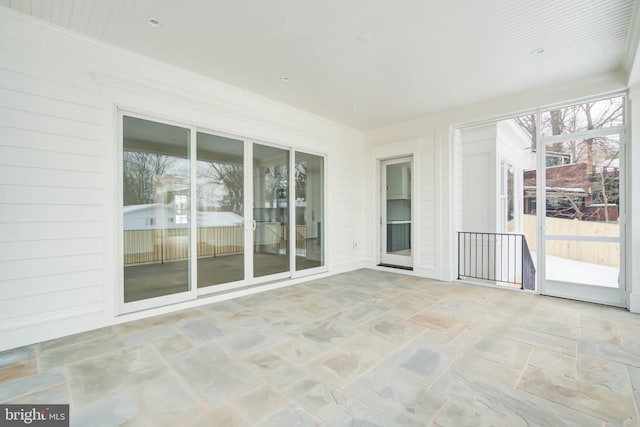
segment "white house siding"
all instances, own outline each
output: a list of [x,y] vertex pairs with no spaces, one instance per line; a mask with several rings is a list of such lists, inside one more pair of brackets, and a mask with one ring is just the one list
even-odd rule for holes
[[[453,214],[454,216],[453,231],[456,232],[463,230],[464,223],[463,219],[464,205],[463,199],[464,195],[462,180],[458,179],[453,181]],[[452,173],[454,177],[463,177],[463,150],[462,139],[460,130],[454,130],[454,134],[452,136],[450,155],[451,155],[450,162],[453,169]]]
[[[362,134],[354,130],[207,78],[119,49],[95,42],[0,7],[0,350],[57,337],[122,321],[116,314],[117,290],[121,279],[120,240],[122,223],[119,162],[119,142],[116,105],[132,111],[181,123],[327,155],[327,259],[330,272],[350,269],[363,265],[364,253],[352,244],[364,240]],[[170,311],[185,306],[176,305],[159,310]]]
[[0,15],[0,309],[0,348],[7,348],[56,335],[74,330],[81,325],[99,325],[104,317],[104,168],[104,148],[99,136],[104,133],[100,113],[99,91],[92,79],[75,64],[55,60],[54,56],[32,48],[32,43],[18,32],[12,31],[16,24],[7,22],[8,15]]
[[423,143],[420,152],[420,157],[418,160],[420,163],[420,193],[415,197],[419,199],[420,209],[419,214],[420,222],[418,232],[420,236],[418,241],[420,245],[419,258],[414,261],[414,267],[419,271],[424,271],[431,272],[431,275],[437,276],[435,269],[437,268],[438,242],[436,239],[437,213],[436,207],[438,203],[438,193],[437,189],[438,171],[438,166],[436,163],[436,145],[433,143]]
[[[364,204],[369,188],[364,185],[363,174],[364,162],[362,145],[358,152],[354,152],[351,146],[337,147],[334,154],[329,160],[326,169],[328,185],[327,195],[328,199],[327,208],[332,214],[326,219],[325,230],[330,230],[331,246],[326,253],[327,258],[336,272],[347,271],[357,267],[364,267],[368,254],[363,249],[363,243],[366,239],[365,229]],[[354,209],[356,205],[358,209]]]
[[497,196],[496,192],[497,182],[496,123],[490,123],[462,129],[463,163],[463,177],[462,181],[463,191],[463,228],[456,231],[479,232],[498,232],[496,215]]

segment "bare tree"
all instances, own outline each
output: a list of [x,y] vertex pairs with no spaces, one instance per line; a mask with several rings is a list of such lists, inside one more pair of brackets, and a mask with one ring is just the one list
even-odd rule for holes
[[532,152],[535,152],[537,147],[537,135],[536,120],[536,116],[534,113],[514,118],[517,124],[527,133],[531,140],[531,147]]
[[216,184],[221,185],[224,191],[221,202],[221,208],[231,211],[241,216],[243,215],[244,187],[244,167],[240,164],[216,162],[208,162],[206,170],[198,170],[199,178],[205,178]]
[[276,200],[288,197],[287,196],[288,184],[288,169],[287,165],[280,164],[267,167],[265,170],[264,180],[265,190],[269,200]]
[[619,199],[620,195],[619,188],[619,140],[603,137],[601,138],[594,138],[592,142],[592,156],[595,158],[598,165],[593,170],[592,176],[593,184],[593,197],[594,201],[603,205],[605,221],[609,222],[609,204],[615,204],[619,205]]
[[307,195],[306,193],[307,171],[307,161],[301,161],[296,163],[295,168],[295,175],[296,195],[296,199],[300,198],[301,199],[306,199]]
[[155,182],[156,178],[165,174],[173,161],[172,157],[167,155],[137,151],[124,151],[123,156],[124,167],[123,170],[124,192],[124,205],[147,204],[153,203],[155,198]]
[[[569,155],[573,164],[584,163],[598,193],[593,199],[604,204],[605,220],[609,221],[609,214],[608,205],[619,198],[617,181],[619,174],[615,165],[619,155],[619,142],[603,137],[591,137],[580,140],[570,139],[552,144],[548,151],[544,146],[545,153],[550,152]],[[618,97],[604,100],[583,103],[543,112],[540,117],[541,134],[546,135],[568,135],[579,132],[600,129],[623,124],[624,104],[624,98]],[[515,119],[516,123],[531,137],[533,150],[537,150],[536,114],[529,114]],[[570,207],[574,210],[578,207],[574,204]]]

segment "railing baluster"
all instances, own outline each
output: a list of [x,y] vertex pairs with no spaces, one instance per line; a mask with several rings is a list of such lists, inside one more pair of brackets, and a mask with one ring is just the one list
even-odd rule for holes
[[498,268],[497,248],[498,236],[494,236],[493,241],[493,253],[494,265],[495,263],[494,269],[493,280],[496,280],[498,276],[498,272],[497,268]]
[[478,242],[477,233],[475,233],[475,272],[475,276],[478,277]]
[[472,273],[472,264],[473,266],[472,257],[472,238],[470,234],[467,235],[469,241],[468,242],[469,246],[469,250],[468,267],[465,271],[469,273],[470,276]]
[[458,249],[457,247],[458,259],[457,261],[458,265],[458,277],[456,278],[460,279],[461,275],[461,271],[460,267],[461,263],[461,255],[460,257],[461,249],[461,240],[462,234],[460,233],[458,233]]
[[506,237],[507,241],[507,250],[505,256],[506,254],[507,266],[507,275],[506,280],[512,283],[512,274],[513,268],[511,256],[511,251],[515,249],[514,248],[512,242],[512,236],[508,236]]

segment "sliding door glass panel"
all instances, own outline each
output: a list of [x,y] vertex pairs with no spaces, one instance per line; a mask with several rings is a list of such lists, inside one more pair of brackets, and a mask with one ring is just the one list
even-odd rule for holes
[[198,288],[224,283],[244,280],[244,192],[243,141],[197,132],[197,254]]
[[289,151],[281,149],[257,144],[253,144],[253,215],[255,223],[253,261],[254,277],[262,276],[289,271],[289,241],[288,237],[289,213],[288,201],[289,197]]
[[324,215],[324,161],[323,157],[306,153],[296,152],[295,156],[295,210],[296,214],[295,223],[296,237],[295,241],[296,247],[296,271],[318,267],[324,265],[324,241],[323,237]]
[[189,272],[190,172],[189,149],[190,129],[124,116],[123,121],[123,217],[124,273],[124,303],[189,291]]

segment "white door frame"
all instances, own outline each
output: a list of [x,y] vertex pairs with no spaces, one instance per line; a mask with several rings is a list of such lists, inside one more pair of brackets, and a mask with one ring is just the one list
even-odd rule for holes
[[119,266],[116,305],[118,315],[120,315],[195,299],[197,295],[197,272],[194,254],[197,246],[195,240],[197,224],[195,213],[196,207],[193,201],[194,191],[196,184],[193,178],[195,174],[195,152],[196,128],[187,124],[147,115],[121,108],[117,108],[118,126],[118,135],[119,141],[117,145],[118,167],[118,185],[119,191],[123,191],[123,175],[124,131],[123,124],[125,116],[178,127],[188,129],[190,133],[188,152],[190,165],[190,192],[189,203],[190,207],[189,234],[188,282],[186,291],[124,303],[124,267],[123,262],[124,256],[123,221],[123,200],[121,196],[117,203],[119,214],[116,223],[119,231],[115,240],[118,248]]

